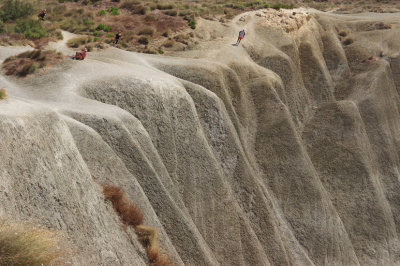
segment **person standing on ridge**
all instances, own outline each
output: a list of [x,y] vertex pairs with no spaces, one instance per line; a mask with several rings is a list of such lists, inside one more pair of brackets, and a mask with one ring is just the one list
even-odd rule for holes
[[47,13],[45,8],[44,10],[43,10],[38,14],[38,18],[43,21]]
[[114,44],[117,45],[122,35],[120,30],[115,36]]
[[245,30],[244,29],[240,31],[239,34],[236,45],[237,47],[239,45],[241,41],[245,36]]

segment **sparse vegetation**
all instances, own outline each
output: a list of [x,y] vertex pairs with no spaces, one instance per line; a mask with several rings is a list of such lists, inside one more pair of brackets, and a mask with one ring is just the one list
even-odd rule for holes
[[32,4],[25,2],[27,1],[15,0],[5,0],[0,10],[0,19],[5,22],[9,22],[14,21],[21,18],[25,18],[32,14],[34,10]]
[[79,37],[68,40],[67,45],[69,47],[74,48],[78,48],[83,45],[87,45],[86,44],[91,42],[92,40],[92,38],[88,36],[86,37]]
[[0,89],[0,100],[6,99],[7,97],[6,91],[3,87],[3,89]]
[[111,9],[109,11],[110,14],[114,16],[116,16],[120,14],[118,8],[116,7],[111,7]]
[[355,41],[351,38],[347,38],[343,41],[343,45],[347,45],[346,46],[351,44]]
[[44,37],[46,34],[40,22],[36,20],[28,19],[24,20],[18,20],[16,25],[15,30],[17,33],[21,33],[26,37],[24,38],[33,39],[38,39]]
[[156,31],[152,28],[145,28],[141,30],[138,33],[138,35],[144,35],[153,36],[153,35],[155,32]]
[[140,243],[146,251],[147,257],[151,266],[169,266],[174,265],[167,256],[162,254],[159,250],[156,245],[157,232],[155,228],[149,227],[143,225],[143,216],[139,209],[127,200],[123,192],[120,188],[110,185],[103,185],[103,191],[104,197],[112,203],[114,209],[118,214],[120,216],[121,220],[125,226],[133,227]]
[[150,41],[149,37],[145,36],[143,36],[138,39],[138,43],[145,45],[148,45]]
[[152,248],[148,247],[150,248],[146,248],[146,252],[150,265],[157,266],[171,266],[172,264],[168,257],[164,255],[163,256],[157,248]]
[[188,25],[191,27],[189,28],[195,29],[196,27],[196,21],[194,20],[192,20],[188,22]]
[[120,217],[122,221],[125,225],[130,226],[137,227],[143,223],[143,216],[139,209],[128,201],[125,197],[121,189],[114,186],[109,185],[105,185],[103,188],[103,193],[106,199],[112,203],[113,207]]
[[62,237],[55,232],[47,230],[43,228],[33,226],[29,224],[14,223],[4,220],[0,220],[0,265],[58,265],[67,263],[67,257],[70,252],[67,250],[62,242]]
[[15,56],[10,57],[3,61],[2,67],[5,71],[5,75],[13,75],[21,77],[24,77],[30,74],[32,74],[37,70],[45,67],[51,64],[59,63],[63,58],[62,54],[58,53],[52,50],[43,51],[39,49],[36,50],[28,51]]

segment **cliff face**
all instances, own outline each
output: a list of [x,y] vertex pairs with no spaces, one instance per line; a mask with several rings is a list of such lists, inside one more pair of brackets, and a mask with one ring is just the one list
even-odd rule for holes
[[[11,97],[0,102],[0,214],[18,219],[29,219],[66,233],[76,250],[74,264],[97,265],[147,265],[146,255],[132,231],[124,229],[109,203],[102,197],[100,184],[112,184],[123,188],[128,198],[143,210],[146,224],[158,229],[160,249],[179,265],[394,265],[400,260],[398,229],[400,224],[400,96],[400,19],[398,14],[335,15],[316,12],[308,16],[299,11],[295,14],[267,10],[249,13],[238,17],[228,26],[206,20],[201,22],[196,34],[200,44],[189,51],[179,52],[170,57],[135,54],[111,48],[91,54],[82,62],[68,62],[46,73],[21,80],[0,77],[0,87],[5,87]],[[239,48],[230,44],[239,30],[245,27],[248,34]],[[1,60],[11,49],[2,48]],[[392,29],[382,29],[382,24],[391,25]]]

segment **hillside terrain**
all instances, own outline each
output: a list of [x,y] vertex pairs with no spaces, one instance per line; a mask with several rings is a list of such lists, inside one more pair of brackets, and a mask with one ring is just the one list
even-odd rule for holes
[[[90,52],[84,61],[63,60],[23,78],[9,75],[3,69],[0,75],[0,87],[6,90],[8,97],[0,97],[0,216],[19,222],[28,220],[61,233],[72,248],[70,262],[74,265],[149,265],[149,256],[132,228],[124,225],[114,207],[103,194],[103,185],[112,185],[122,189],[127,199],[141,209],[144,224],[157,229],[159,251],[177,265],[400,265],[399,227],[400,223],[400,18],[399,13],[361,13],[348,15],[302,8],[277,10],[269,8],[249,11],[224,22],[197,17],[190,49],[170,50],[166,56],[131,52],[113,47]],[[63,40],[42,45],[43,49],[53,49],[64,55],[71,55],[75,51],[66,45],[75,35],[63,30]],[[0,63],[10,57],[33,49],[27,46],[0,46]],[[239,46],[233,45],[241,28],[246,30],[246,36]]]

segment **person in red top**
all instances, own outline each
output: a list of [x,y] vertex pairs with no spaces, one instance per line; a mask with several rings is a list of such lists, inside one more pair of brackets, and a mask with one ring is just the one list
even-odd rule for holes
[[79,60],[84,60],[86,56],[87,52],[87,49],[86,48],[80,52],[76,52],[75,56],[72,57],[72,59]]

